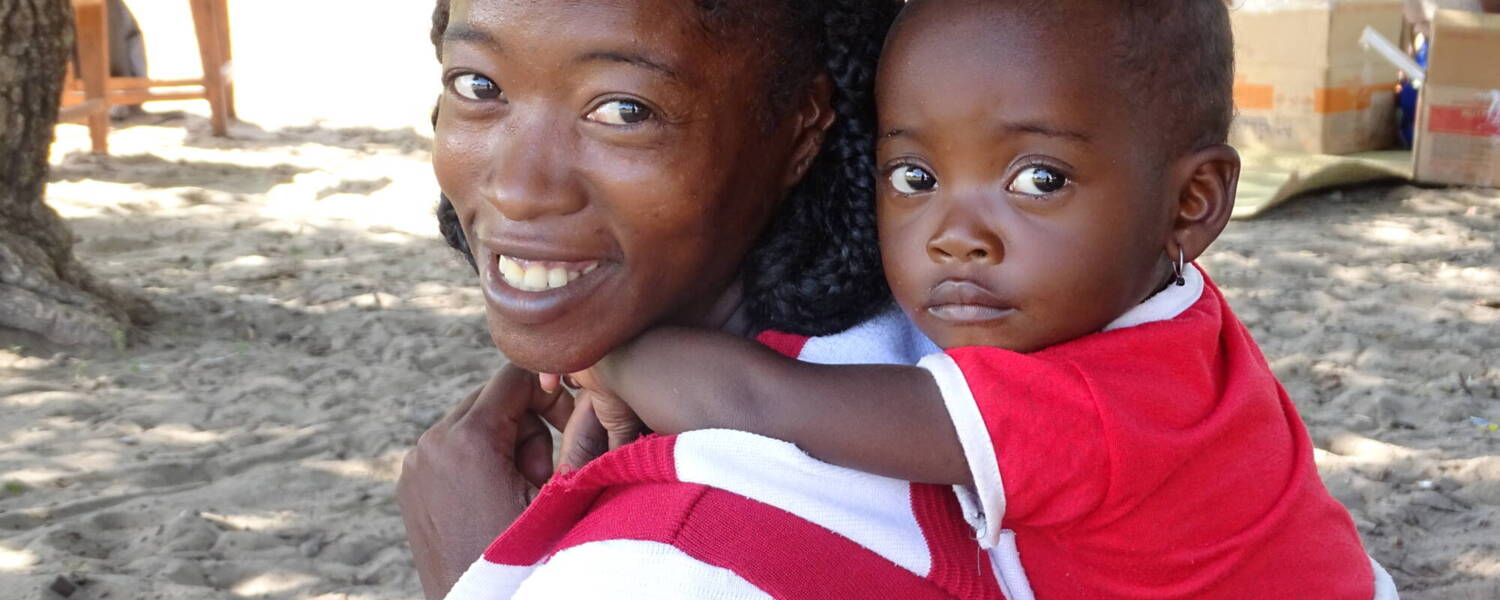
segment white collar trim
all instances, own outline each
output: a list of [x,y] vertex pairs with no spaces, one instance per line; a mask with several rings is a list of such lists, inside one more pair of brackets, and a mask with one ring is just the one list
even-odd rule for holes
[[1185,285],[1180,286],[1173,284],[1130,310],[1103,328],[1105,332],[1169,319],[1176,318],[1199,300],[1203,294],[1205,283],[1204,277],[1195,264],[1189,264],[1183,274]]

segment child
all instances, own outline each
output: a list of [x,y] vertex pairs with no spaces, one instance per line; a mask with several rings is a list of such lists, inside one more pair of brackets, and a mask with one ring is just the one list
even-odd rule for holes
[[[1012,535],[1031,588],[1039,598],[1390,598],[1396,593],[1387,576],[1365,555],[1351,519],[1319,481],[1307,432],[1256,346],[1212,282],[1193,263],[1228,223],[1240,166],[1238,154],[1224,143],[1231,114],[1232,44],[1223,0],[1143,1],[916,0],[909,4],[888,40],[877,84],[880,245],[893,296],[922,332],[942,349],[914,366],[834,366],[803,363],[729,335],[678,328],[652,331],[577,377],[598,412],[628,408],[658,433],[727,427],[787,440],[823,461],[907,480],[961,485],[978,493],[971,520],[987,548]],[[795,356],[802,340],[770,333],[760,339]]]

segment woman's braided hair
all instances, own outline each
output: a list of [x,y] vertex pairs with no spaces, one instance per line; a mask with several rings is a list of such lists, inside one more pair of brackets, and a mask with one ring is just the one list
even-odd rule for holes
[[[741,271],[746,309],[755,327],[803,335],[824,335],[842,331],[871,317],[890,305],[890,292],[883,275],[876,231],[874,146],[876,131],[873,84],[878,56],[886,34],[902,4],[901,0],[696,0],[711,29],[750,27],[774,59],[766,81],[768,115],[779,116],[823,68],[833,83],[832,104],[837,118],[826,133],[823,149],[743,263]],[[474,265],[474,260],[451,202],[443,196],[437,211],[442,236]],[[433,17],[432,41],[439,46],[448,21],[448,0],[438,0]]]

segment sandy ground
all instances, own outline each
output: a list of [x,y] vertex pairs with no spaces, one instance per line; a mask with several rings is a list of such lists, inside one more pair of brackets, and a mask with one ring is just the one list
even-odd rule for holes
[[[392,495],[401,455],[427,425],[499,364],[483,329],[481,301],[465,266],[437,240],[430,214],[435,195],[422,123],[431,89],[415,85],[433,72],[425,44],[426,6],[394,5],[357,31],[336,27],[338,12],[364,5],[345,0],[301,4],[321,13],[280,26],[289,1],[235,4],[243,117],[231,141],[210,137],[199,106],[186,113],[138,119],[112,136],[112,157],[90,157],[82,128],[60,126],[49,196],[78,232],[80,256],[103,276],[147,291],[164,320],[130,347],[69,353],[12,335],[0,344],[0,600],[45,598],[112,599],[308,598],[376,600],[421,598]],[[1381,186],[1299,199],[1255,221],[1234,223],[1204,262],[1253,331],[1310,425],[1324,481],[1353,514],[1370,552],[1391,570],[1407,599],[1500,599],[1500,432],[1481,431],[1469,417],[1500,418],[1500,191]],[[266,55],[362,46],[374,54],[341,71],[344,56],[275,68]],[[182,40],[163,32],[159,54],[181,61]],[[329,30],[351,36],[332,44]]]

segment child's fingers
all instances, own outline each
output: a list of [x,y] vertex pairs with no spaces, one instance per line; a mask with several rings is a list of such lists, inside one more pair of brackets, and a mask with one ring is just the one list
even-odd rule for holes
[[592,403],[588,401],[586,392],[575,400],[573,411],[562,431],[562,447],[559,456],[559,468],[565,465],[573,469],[579,468],[601,455],[609,449],[607,433],[595,414]]
[[646,431],[645,426],[637,421],[636,424],[640,426],[630,429],[611,429],[607,430],[609,449],[615,449],[639,439]]
[[590,402],[597,419],[607,432],[608,448],[614,449],[634,441],[646,430],[646,426],[631,408],[617,397],[591,392],[586,392],[590,397]]
[[572,373],[568,375],[576,387],[589,390],[602,391],[602,386],[595,375],[593,367],[585,370]]

